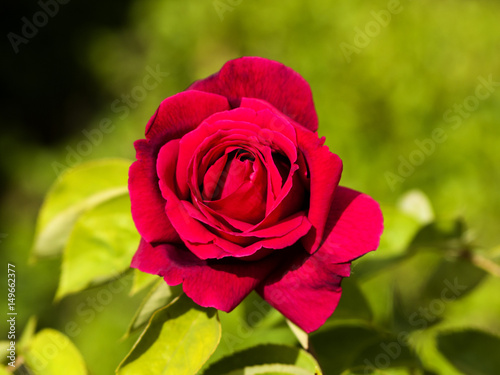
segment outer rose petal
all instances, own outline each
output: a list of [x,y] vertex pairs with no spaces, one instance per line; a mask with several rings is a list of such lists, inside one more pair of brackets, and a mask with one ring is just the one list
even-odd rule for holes
[[350,268],[350,261],[370,251],[375,250],[378,246],[383,227],[382,223],[383,219],[379,206],[373,199],[366,195],[344,187],[337,187],[324,232],[324,242],[317,252],[312,255],[297,247],[295,257],[287,264],[282,266],[269,277],[265,281],[257,290],[268,302],[296,324],[306,331],[311,332],[319,328],[334,311],[340,298],[341,292],[340,284],[343,277],[349,276]]
[[230,109],[227,99],[222,96],[200,91],[192,90],[181,92],[166,99],[161,104],[146,126],[145,134],[147,139],[161,140],[162,144],[169,140],[179,138],[188,132],[194,129],[205,119],[215,113]]
[[317,134],[309,131],[297,125],[296,129],[299,149],[301,150],[308,166],[310,183],[310,197],[308,218],[312,225],[313,229],[302,239],[302,243],[305,249],[310,253],[314,253],[318,248],[323,237],[325,224],[331,207],[335,190],[339,182],[342,171],[342,161],[337,155],[330,152],[328,147],[323,145],[323,140],[318,139]]
[[199,259],[186,249],[167,244],[158,245],[154,247],[142,239],[132,262],[131,266],[145,272],[162,276],[169,285],[176,285],[182,282],[184,292],[196,303],[205,307],[213,307],[228,312],[235,308],[279,263],[283,254],[269,256],[259,261],[251,262],[244,262],[235,260],[223,261],[204,261]]
[[321,246],[321,251],[325,251],[329,253],[333,262],[340,263],[349,262],[378,247],[381,234],[383,230],[383,215],[377,202],[367,195],[344,187],[337,187],[324,232],[324,240]]
[[317,131],[318,121],[309,84],[296,72],[282,64],[277,62],[258,57],[244,57],[227,62],[219,72],[205,79],[197,81],[191,85],[189,89],[211,92],[227,97],[233,107],[238,107],[242,97],[256,98],[266,100],[283,113],[312,131]]
[[[158,187],[158,179],[154,162],[151,158],[137,161],[132,164],[129,170],[129,178],[128,182],[131,205],[132,216],[138,231],[147,240],[151,242],[179,242],[179,236],[172,226],[165,212],[165,202]],[[136,149],[145,146],[142,140],[136,142]]]
[[180,137],[195,128],[206,118],[216,112],[228,110],[229,106],[226,98],[213,94],[197,91],[181,92],[164,100],[153,117],[149,121],[146,130],[146,140],[140,140],[135,143],[137,161],[133,163],[129,171],[129,180],[128,184],[130,193],[133,219],[139,232],[150,243],[178,241],[178,236],[172,227],[169,220],[164,211],[165,202],[162,197],[159,189],[156,168],[156,160],[160,147],[170,140]]
[[282,313],[286,317],[305,331],[309,333],[319,328],[335,310],[341,295],[341,279],[350,275],[350,264],[336,264],[331,261],[331,255],[321,250],[310,256],[300,245],[296,245],[294,251],[288,251],[287,256],[288,261],[268,277],[256,290],[265,300]]

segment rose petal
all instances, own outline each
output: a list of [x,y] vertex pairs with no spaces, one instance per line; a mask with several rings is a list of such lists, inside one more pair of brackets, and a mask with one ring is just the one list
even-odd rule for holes
[[129,171],[129,180],[128,184],[130,193],[133,219],[140,234],[150,243],[179,241],[179,238],[165,214],[164,208],[165,202],[161,195],[158,184],[158,178],[156,172],[156,159],[160,148],[168,141],[181,136],[195,128],[206,118],[216,112],[227,110],[229,106],[227,99],[221,96],[204,92],[192,90],[188,92],[184,92],[165,99],[149,122],[146,129],[146,140],[140,140],[135,143],[137,161],[133,163]]
[[250,262],[239,261],[234,259],[226,261],[208,261],[200,260],[186,249],[164,244],[154,247],[142,239],[132,262],[131,266],[145,272],[162,276],[169,285],[177,285],[183,282],[183,291],[196,303],[205,307],[211,307],[228,312],[235,308],[279,263],[283,254],[274,254],[258,261]]
[[303,154],[309,170],[310,192],[309,210],[308,217],[313,227],[310,233],[303,238],[302,242],[305,249],[310,253],[315,252],[318,248],[323,237],[324,229],[333,199],[334,193],[340,179],[342,170],[342,161],[337,155],[330,152],[328,147],[323,145],[324,140],[320,140],[315,133],[309,131],[301,127],[296,127],[298,143],[299,147]]
[[205,119],[215,113],[228,110],[230,105],[225,97],[211,93],[193,90],[181,92],[164,100],[151,118],[146,127],[145,135],[148,140],[160,140],[161,144],[165,143],[168,140],[177,139],[195,128]]
[[344,187],[337,187],[324,232],[324,241],[321,246],[321,251],[325,251],[329,253],[332,261],[338,263],[349,262],[378,247],[381,234],[383,230],[383,215],[377,202],[367,195]]
[[[294,244],[310,230],[311,226],[305,215],[301,212],[289,217],[278,225],[262,231],[262,233],[256,232],[254,241],[250,245],[241,246],[236,243],[232,237],[229,241],[222,235],[215,230],[210,231],[202,223],[209,224],[209,222],[195,209],[191,203],[183,201],[169,210],[169,203],[167,203],[167,213],[173,224],[186,245],[195,255],[202,259],[230,257],[245,258],[255,260],[260,258],[269,253],[267,250],[272,249],[282,249]],[[240,235],[240,233],[228,233],[229,236],[234,235]],[[176,210],[175,215],[170,211]],[[177,225],[182,224],[181,220],[185,220],[183,225]],[[246,236],[251,236],[251,232]],[[194,219],[194,223],[190,221]]]
[[316,132],[318,122],[309,85],[299,74],[282,64],[277,62],[258,57],[244,57],[227,62],[219,72],[207,78],[193,83],[189,89],[211,92],[227,97],[233,107],[239,106],[241,98],[246,97],[266,100],[284,114],[311,130]]
[[[133,163],[129,170],[129,177],[128,184],[131,203],[131,212],[137,229],[141,236],[151,243],[162,242],[179,242],[179,236],[172,226],[164,210],[165,202],[158,187],[158,179],[153,156],[140,159]],[[135,142],[135,146],[139,153],[145,149],[144,154],[148,154],[149,148],[146,140],[140,140]]]
[[331,261],[330,254],[325,250],[321,250],[310,256],[301,246],[297,244],[292,251],[287,252],[287,261],[278,268],[260,285],[255,290],[269,303],[278,310],[286,317],[305,331],[309,333],[319,328],[335,310],[341,295],[341,282],[343,277],[349,276],[350,264],[336,264]]

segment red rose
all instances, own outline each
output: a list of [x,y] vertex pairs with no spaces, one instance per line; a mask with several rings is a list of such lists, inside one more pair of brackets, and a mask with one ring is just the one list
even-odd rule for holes
[[184,292],[199,305],[230,311],[235,307],[254,289],[268,302],[305,331],[310,332],[320,327],[335,309],[341,294],[341,279],[349,276],[351,260],[377,248],[382,229],[382,217],[378,204],[368,196],[338,185],[342,169],[341,159],[330,151],[317,136],[317,119],[310,89],[306,81],[291,69],[277,62],[255,57],[245,57],[227,62],[219,73],[195,83],[187,90],[164,100],[147,125],[144,139],[136,141],[137,161],[130,167],[129,186],[133,217],[142,239],[131,266],[148,273],[161,275],[169,285],[183,284]]

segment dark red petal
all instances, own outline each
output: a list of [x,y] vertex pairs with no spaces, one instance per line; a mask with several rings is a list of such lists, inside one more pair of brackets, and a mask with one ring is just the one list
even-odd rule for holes
[[239,261],[234,259],[219,261],[208,261],[200,260],[186,249],[164,244],[154,247],[142,239],[139,247],[132,261],[131,266],[145,272],[162,276],[169,285],[176,285],[183,282],[183,290],[196,303],[205,307],[211,307],[228,312],[235,308],[260,282],[268,276],[281,260],[282,254],[275,254],[258,261],[250,262]]
[[336,190],[335,194],[323,235],[324,239],[320,250],[328,252],[333,262],[342,263],[351,261],[370,251],[375,250],[379,244],[379,240],[383,230],[383,217],[378,203],[369,196],[347,188],[338,186]]
[[296,127],[297,136],[299,148],[303,154],[309,170],[310,190],[310,194],[308,218],[312,225],[312,229],[302,241],[304,248],[310,253],[315,252],[318,248],[323,237],[324,229],[330,210],[333,200],[334,193],[340,179],[342,170],[342,161],[337,155],[330,152],[328,147],[323,145],[323,141],[319,139],[316,134],[301,127]]
[[309,85],[298,73],[278,62],[258,57],[244,57],[227,62],[219,72],[205,79],[193,83],[189,89],[194,89],[226,96],[233,107],[239,106],[241,98],[245,97],[262,99],[267,101],[290,118],[311,130],[316,132],[318,123],[311,92]]
[[[184,242],[189,241],[195,243],[199,242],[203,243],[212,242],[215,236],[205,228],[202,224],[186,211],[185,205],[191,205],[189,202],[179,199],[176,186],[175,173],[175,168],[178,160],[179,140],[172,140],[163,146],[159,152],[157,166],[157,172],[160,177],[159,185],[163,196],[166,201],[164,208],[167,215],[172,225]],[[213,247],[204,250],[194,245],[192,249],[198,257],[205,259],[210,258],[220,258],[231,254],[219,247]]]
[[349,276],[350,264],[339,264],[333,263],[330,254],[321,250],[312,255],[308,254],[300,245],[296,245],[292,253],[291,248],[287,255],[287,261],[278,268],[260,285],[255,290],[269,303],[278,310],[286,317],[305,331],[309,333],[319,328],[335,310],[341,295],[341,282],[343,277]]
[[147,124],[145,134],[147,139],[161,139],[163,144],[168,140],[180,138],[188,132],[194,129],[205,119],[214,113],[224,111],[229,109],[229,104],[226,97],[201,91],[191,90],[181,92],[166,99],[162,102],[156,112]]
[[170,140],[178,138],[195,128],[206,118],[216,112],[227,110],[229,106],[227,99],[221,96],[204,92],[192,90],[188,92],[180,93],[164,100],[146,127],[146,139],[135,142],[137,160],[131,167],[129,171],[129,190],[131,199],[132,215],[137,228],[142,237],[151,243],[180,241],[164,211],[165,201],[162,197],[159,187],[158,177],[156,171],[156,158],[161,147]]
[[[267,250],[272,249],[282,249],[290,246],[294,244],[310,230],[311,225],[303,213],[300,212],[284,220],[278,225],[269,228],[262,231],[262,238],[259,232],[256,232],[255,241],[249,245],[245,246],[238,245],[234,240],[230,241],[226,239],[222,235],[214,234],[201,224],[205,220],[197,210],[193,207],[191,203],[184,201],[174,209],[183,210],[174,214],[180,214],[181,218],[178,218],[172,214],[168,208],[169,204],[167,204],[167,213],[173,224],[188,248],[200,258],[204,259],[215,258],[220,259],[226,257],[242,258],[256,260],[269,253]],[[183,225],[177,225],[183,217],[186,218]],[[228,236],[236,236],[240,233],[228,233]],[[194,223],[190,222],[194,219]]]
[[[129,172],[129,178],[128,183],[131,202],[131,210],[134,221],[138,231],[144,239],[152,243],[163,242],[178,242],[179,238],[176,231],[172,226],[165,212],[164,208],[166,203],[160,192],[156,170],[154,157],[150,156],[138,160],[131,165]],[[135,146],[139,154],[145,148],[149,150],[146,140],[140,140],[135,142]],[[147,150],[144,154],[148,154]]]

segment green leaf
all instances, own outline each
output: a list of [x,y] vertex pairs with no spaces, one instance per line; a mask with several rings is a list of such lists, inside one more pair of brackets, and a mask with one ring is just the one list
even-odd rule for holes
[[[1,340],[0,343],[0,352],[3,353],[7,353],[10,346],[10,340]],[[10,360],[4,356],[1,357],[0,363],[5,363]]]
[[288,346],[271,344],[269,345],[261,345],[244,350],[223,358],[213,364],[203,372],[203,375],[238,374],[265,374],[269,373],[288,374],[322,374],[320,367],[312,355],[302,349]]
[[222,326],[222,333],[221,342],[213,356],[208,361],[207,366],[223,357],[250,347],[265,344],[296,345],[297,339],[285,322],[283,315],[273,308],[256,293],[252,292],[247,298],[231,312],[227,313],[220,311],[219,314]]
[[439,351],[460,371],[466,374],[483,375],[497,374],[500,369],[500,338],[480,331],[469,330],[461,332],[454,332],[438,335],[437,339]]
[[[359,286],[355,276],[353,276],[343,280],[342,285],[342,295],[337,307],[329,320],[352,319],[359,319],[367,321],[371,321],[373,318],[373,314],[368,302]],[[355,266],[353,272],[355,272]]]
[[160,278],[146,296],[142,302],[133,319],[127,331],[126,336],[127,336],[134,331],[144,326],[149,320],[155,311],[162,307],[164,307],[168,304],[182,292],[182,286],[178,286],[170,287],[164,280]]
[[500,278],[487,276],[475,290],[464,297],[450,303],[445,312],[445,319],[438,327],[445,330],[470,328],[488,331],[494,333],[500,338],[500,298],[492,298],[492,296],[497,296],[500,289]]
[[132,287],[130,291],[130,295],[132,296],[136,294],[149,286],[155,282],[158,281],[159,276],[157,275],[149,274],[135,269],[133,270],[134,274],[134,277]]
[[87,374],[87,370],[82,356],[70,340],[64,334],[52,329],[44,329],[38,333],[28,345],[24,354],[26,363],[35,375],[76,375]]
[[265,365],[246,367],[242,369],[235,370],[228,373],[222,375],[316,375],[321,373],[308,371],[298,367],[290,365],[276,364],[272,364],[268,365]]
[[[416,372],[414,369],[398,368],[386,368],[384,369],[374,369],[373,371],[369,371],[369,373],[367,369],[352,370],[348,370],[344,371],[341,375],[369,375],[367,374],[376,375],[424,375],[424,371],[420,372]],[[437,375],[432,373],[425,373],[427,375]]]
[[305,350],[309,350],[309,337],[308,333],[303,330],[295,324],[289,320],[287,318],[286,320],[287,324],[301,345]]
[[453,254],[462,251],[467,248],[466,231],[466,227],[465,222],[461,219],[457,219],[453,221],[439,221],[433,222],[423,227],[414,237],[410,245],[410,250],[416,252],[424,248],[446,252]]
[[18,343],[18,347],[22,350],[28,345],[33,338],[35,333],[37,323],[37,319],[35,316],[31,316],[23,330],[23,331]]
[[378,341],[380,337],[381,333],[368,327],[353,325],[335,325],[332,327],[324,327],[320,330],[312,333],[310,336],[310,343],[315,349],[318,360],[326,374],[337,374],[350,367],[352,362],[359,352],[372,343]]
[[61,253],[73,227],[80,215],[86,211],[116,196],[127,194],[127,186],[128,172],[131,162],[123,159],[106,159],[82,164],[64,173],[54,184],[46,197],[38,217],[32,256],[39,258],[57,255]]
[[195,375],[215,350],[220,341],[221,329],[216,310],[203,308],[197,305],[183,294],[167,306],[155,312],[138,340],[131,351],[117,369],[117,374],[121,375],[145,373],[149,374],[162,375],[174,374],[179,375]]
[[379,249],[375,253],[377,258],[383,257],[384,258],[391,257],[403,254],[405,251],[407,246],[420,228],[422,227],[422,223],[417,220],[414,216],[404,212],[397,208],[392,206],[383,206],[384,224],[384,230],[381,237]]
[[84,213],[78,220],[71,234],[63,256],[61,278],[55,298],[60,298],[70,293],[79,291],[91,285],[101,283],[115,277],[129,268],[131,259],[137,248],[140,238],[131,216],[129,196],[123,195],[109,200]]
[[5,366],[7,367],[1,366],[0,367],[0,375],[12,375],[12,372],[9,370],[8,369],[13,367]]
[[395,321],[400,329],[408,330],[423,329],[440,321],[451,304],[472,292],[480,283],[486,275],[484,271],[476,267],[466,260],[461,258],[446,259],[439,252],[421,251],[414,256],[398,270],[395,288]]
[[436,337],[438,331],[435,326],[425,329],[411,332],[409,340],[412,348],[417,354],[424,368],[428,371],[432,371],[432,374],[461,375],[463,374],[453,367],[437,348]]

